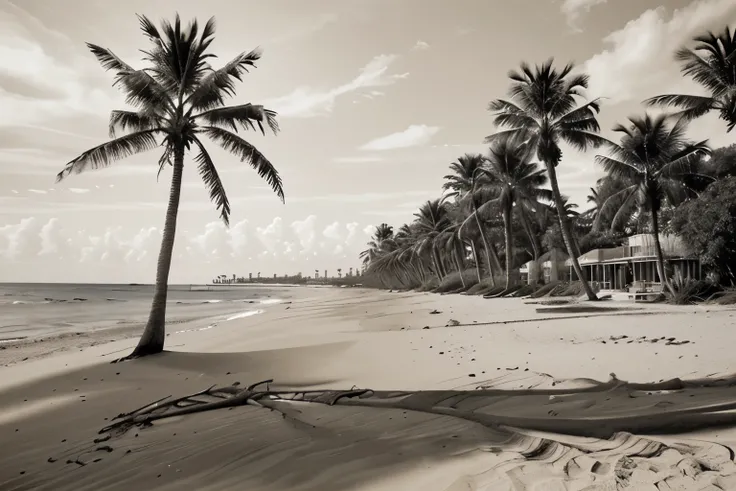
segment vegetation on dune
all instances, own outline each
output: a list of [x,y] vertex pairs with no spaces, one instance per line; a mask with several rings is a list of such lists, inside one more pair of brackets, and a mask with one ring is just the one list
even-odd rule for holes
[[[442,185],[443,198],[424,204],[413,222],[402,226],[396,235],[386,223],[379,227],[363,256],[367,277],[377,277],[381,286],[496,296],[530,294],[534,296],[583,295],[595,301],[597,288],[586,280],[576,258],[590,250],[622,246],[629,236],[646,232],[654,235],[657,269],[670,301],[678,304],[707,299],[724,302],[733,295],[718,291],[716,284],[735,285],[736,267],[736,146],[711,150],[706,141],[693,142],[685,135],[690,121],[715,111],[731,131],[736,125],[736,34],[727,28],[719,34],[708,33],[694,39],[694,47],[684,47],[675,54],[684,74],[703,87],[705,95],[663,95],[645,100],[645,105],[676,109],[671,113],[634,117],[612,128],[620,137],[617,143],[599,135],[599,99],[584,100],[589,77],[573,70],[572,64],[557,68],[551,60],[534,67],[522,62],[519,70],[510,72],[509,99],[495,99],[488,105],[499,131],[485,138],[490,147],[486,154],[464,154],[452,163]],[[557,166],[566,163],[560,146],[564,144],[581,151],[599,149],[595,161],[606,173],[588,193],[588,209],[581,211],[561,191],[557,178]],[[567,251],[578,281],[566,283],[555,282],[539,287],[541,266],[529,271],[531,287],[518,288],[517,267],[531,260],[538,265],[541,257],[554,248]],[[659,239],[660,233],[676,233],[700,261],[710,280],[700,281],[670,275]]]
[[162,151],[157,163],[158,174],[167,166],[173,167],[170,192],[156,274],[154,294],[149,318],[139,343],[130,357],[137,357],[161,352],[164,348],[167,289],[174,245],[183,171],[187,154],[194,151],[192,160],[224,223],[228,225],[231,209],[229,201],[215,164],[204,142],[204,137],[252,167],[267,183],[283,202],[284,194],[281,177],[272,163],[252,144],[239,135],[240,131],[257,130],[264,134],[268,130],[276,134],[279,129],[274,112],[261,106],[248,103],[226,106],[226,99],[235,96],[235,82],[251,69],[262,56],[259,50],[242,53],[218,69],[213,69],[208,62],[216,56],[209,50],[215,34],[214,18],[209,19],[201,30],[196,20],[184,28],[177,14],[173,23],[163,21],[159,30],[146,16],[139,16],[140,26],[151,46],[144,53],[145,68],[135,68],[123,61],[110,50],[93,44],[87,45],[104,69],[115,73],[114,85],[122,89],[132,110],[115,110],[111,112],[109,128],[111,140],[86,151],[68,163],[57,176],[58,182],[70,175],[109,166],[115,161],[159,147]]

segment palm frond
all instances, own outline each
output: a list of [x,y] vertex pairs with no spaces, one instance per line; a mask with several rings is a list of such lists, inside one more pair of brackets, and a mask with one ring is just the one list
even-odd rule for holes
[[129,134],[112,140],[86,151],[65,165],[64,169],[57,174],[56,181],[58,182],[62,180],[70,174],[78,174],[89,169],[96,169],[109,166],[113,162],[135,154],[150,150],[158,146],[157,139],[157,135],[161,132],[157,129],[151,129]]
[[226,150],[240,158],[241,162],[247,162],[267,183],[282,201],[286,201],[283,188],[282,180],[278,172],[271,162],[259,151],[251,144],[237,135],[219,127],[211,126],[206,126],[202,128],[204,133],[212,140]]
[[619,180],[636,179],[643,173],[643,169],[636,165],[636,164],[601,155],[596,155],[595,160],[597,164],[602,166],[606,173],[615,179]]
[[702,163],[702,158],[711,154],[711,150],[707,143],[707,140],[690,145],[689,145],[673,156],[671,160],[663,164],[659,171],[659,175],[664,178],[668,179],[676,177],[683,177],[689,175],[697,174],[698,164]]
[[209,110],[195,116],[195,120],[201,119],[208,125],[222,127],[236,131],[239,125],[245,130],[256,130],[256,125],[265,136],[265,131],[264,122],[275,135],[280,130],[276,119],[277,113],[267,109],[260,105],[247,104],[241,105],[222,107]]
[[231,211],[229,202],[222,182],[218,173],[215,165],[202,142],[198,139],[194,139],[194,143],[199,149],[199,153],[194,157],[194,161],[198,164],[198,170],[201,177],[209,194],[210,199],[215,203],[216,207],[220,212],[220,216],[227,227],[229,224],[229,218]]
[[140,112],[117,110],[113,110],[110,115],[109,128],[109,136],[115,139],[117,131],[132,131],[137,132],[155,128],[161,129],[159,125],[160,118],[155,115],[148,114],[144,112]]
[[167,91],[149,74],[143,70],[136,70],[116,56],[112,51],[87,42],[88,48],[96,57],[105,70],[113,70],[117,72],[112,86],[118,86],[122,88],[126,98],[126,103],[136,107],[147,113],[153,113],[172,112],[175,106]]
[[681,109],[675,115],[691,120],[701,117],[717,107],[717,100],[711,97],[690,95],[667,94],[654,97],[645,100],[644,104],[650,106],[658,106]]
[[248,53],[242,53],[221,68],[210,73],[201,80],[197,87],[189,96],[185,102],[190,105],[189,115],[194,111],[204,111],[224,105],[225,97],[232,97],[235,93],[235,81],[241,81],[243,73],[247,72],[249,67],[255,67],[255,63],[261,58],[261,52],[258,48]]

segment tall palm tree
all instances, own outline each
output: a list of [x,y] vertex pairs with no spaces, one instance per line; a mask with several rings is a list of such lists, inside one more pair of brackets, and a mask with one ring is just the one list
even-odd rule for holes
[[428,251],[431,255],[433,268],[439,280],[442,280],[446,273],[442,259],[439,253],[439,239],[446,230],[452,225],[446,204],[442,199],[429,200],[419,208],[418,212],[414,214],[415,218],[416,231],[419,239],[417,245],[419,252]]
[[148,68],[135,69],[116,56],[111,50],[92,44],[86,44],[104,68],[115,72],[114,84],[122,89],[132,110],[114,110],[110,118],[110,141],[88,150],[69,162],[57,176],[57,181],[84,171],[108,166],[117,160],[159,147],[164,149],[158,162],[159,173],[167,164],[173,167],[170,192],[156,274],[156,280],[151,310],[143,335],[130,358],[161,352],[164,346],[167,287],[173,251],[185,156],[193,147],[197,152],[193,159],[222,220],[228,225],[231,208],[224,187],[214,163],[202,139],[205,136],[249,165],[265,180],[283,202],[284,196],[281,178],[272,163],[249,142],[237,135],[239,129],[248,130],[260,129],[264,135],[266,126],[277,133],[276,113],[259,105],[247,104],[225,106],[225,98],[235,95],[234,83],[260,59],[260,51],[256,50],[239,55],[219,69],[212,69],[207,61],[215,56],[208,50],[216,32],[214,18],[209,19],[200,33],[196,20],[183,29],[178,14],[173,24],[163,21],[160,30],[144,16],[139,16],[141,28],[152,45],[143,58]]
[[727,26],[718,36],[711,32],[693,38],[696,44],[692,50],[684,46],[676,52],[675,59],[681,63],[681,72],[692,79],[706,90],[708,94],[703,96],[670,94],[657,96],[644,101],[646,105],[670,107],[679,109],[675,116],[691,120],[702,116],[712,111],[716,111],[721,119],[726,122],[728,133],[736,126],[736,29],[733,33]]
[[484,204],[482,208],[494,203],[500,208],[502,216],[504,229],[506,261],[506,288],[511,288],[513,262],[514,258],[512,222],[513,212],[515,207],[519,210],[519,214],[523,216],[540,205],[540,201],[553,201],[552,192],[541,187],[547,184],[547,177],[545,169],[539,167],[532,161],[535,149],[514,138],[495,139],[489,151],[485,173],[488,178],[483,181],[483,186],[491,191],[495,198]]
[[582,92],[588,85],[588,75],[572,75],[573,65],[569,64],[559,70],[553,67],[553,60],[532,69],[526,62],[521,65],[521,72],[513,71],[508,75],[512,82],[509,92],[510,101],[499,99],[489,103],[489,110],[493,112],[495,124],[505,130],[485,138],[488,143],[513,135],[527,141],[536,151],[538,159],[545,164],[553,193],[556,207],[561,223],[562,235],[574,269],[589,299],[596,301],[597,297],[584,277],[575,250],[574,240],[557,180],[556,167],[562,159],[561,142],[565,142],[582,151],[601,145],[605,140],[597,134],[600,130],[597,118],[600,102],[596,99],[581,105],[578,101]]
[[612,178],[621,181],[624,186],[622,190],[608,198],[601,208],[601,214],[620,197],[619,205],[613,220],[612,227],[630,217],[636,208],[648,213],[651,219],[651,230],[654,237],[658,274],[663,285],[669,289],[670,285],[665,271],[664,258],[659,237],[659,213],[665,200],[670,204],[676,206],[686,199],[695,195],[695,191],[689,187],[687,177],[697,173],[697,165],[705,155],[711,154],[706,141],[693,143],[684,138],[688,120],[682,118],[670,126],[665,115],[654,117],[646,116],[630,118],[630,125],[615,125],[614,131],[623,133],[619,144],[608,142],[609,156],[596,155],[596,160]]
[[[485,160],[481,154],[472,154],[468,153],[458,158],[456,162],[450,163],[451,174],[444,176],[443,190],[451,191],[444,196],[453,197],[462,202],[469,202],[473,211],[472,216],[475,222],[482,241],[487,261],[489,276],[493,283],[494,272],[500,272],[502,268],[495,246],[489,239],[479,213],[478,212],[479,202],[482,198],[478,185],[483,176]],[[462,230],[458,232],[462,235]]]

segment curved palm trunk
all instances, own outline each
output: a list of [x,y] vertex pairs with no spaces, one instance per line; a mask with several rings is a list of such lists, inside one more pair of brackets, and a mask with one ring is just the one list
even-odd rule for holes
[[469,240],[475,264],[477,278],[479,283],[482,281],[482,276],[480,266],[480,262],[478,256],[477,247],[476,249],[475,241],[471,240]]
[[664,256],[659,237],[659,224],[658,213],[653,206],[651,206],[652,214],[652,229],[654,237],[655,246],[655,250],[657,258],[657,267],[659,276],[663,286],[666,290],[672,292],[672,288],[666,275],[664,260]]
[[459,252],[457,246],[453,246],[453,255],[455,260],[456,266],[460,275],[461,282],[463,289],[466,289],[466,283],[464,279],[462,265]]
[[511,274],[514,255],[511,232],[512,234],[511,211],[508,207],[505,207],[502,214],[504,226],[506,261],[506,289],[511,288],[512,279]]
[[170,193],[159,255],[157,264],[156,281],[151,309],[146,326],[137,346],[130,357],[139,357],[162,352],[164,347],[165,337],[165,324],[168,282],[175,238],[176,227],[181,188],[183,169],[184,149],[178,149],[175,154]]
[[547,170],[561,226],[561,232],[574,270],[589,300],[599,300],[584,276],[578,260],[578,253],[577,245],[574,241],[570,226],[557,180],[555,167],[553,162],[545,161],[545,165]]
[[433,257],[436,265],[438,278],[441,281],[446,274],[442,260],[437,248],[434,244],[432,250]]
[[530,224],[526,216],[525,210],[522,207],[519,211],[522,224],[529,239],[532,247],[533,255],[533,260],[536,266],[534,269],[534,277],[529,279],[528,283],[535,285],[539,284],[539,275],[541,271],[539,264],[541,245],[539,242],[539,238],[533,232]]
[[494,272],[501,271],[500,261],[494,247],[489,241],[486,235],[478,213],[478,209],[476,204],[473,200],[474,213],[476,221],[482,241],[485,250],[489,275],[491,281],[491,285],[495,287]]

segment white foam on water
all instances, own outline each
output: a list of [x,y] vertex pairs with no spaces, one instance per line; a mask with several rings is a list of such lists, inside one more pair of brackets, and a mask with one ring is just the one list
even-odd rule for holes
[[252,310],[250,311],[246,311],[241,313],[235,314],[227,318],[226,320],[229,321],[245,318],[263,313],[265,311],[261,310]]
[[265,299],[260,301],[261,304],[265,305],[278,304],[283,302],[283,300],[281,299]]
[[196,332],[208,330],[213,328],[217,326],[217,325],[218,324],[214,323],[204,327],[200,328],[196,328],[178,331],[175,331],[174,334],[177,334],[191,332]]

